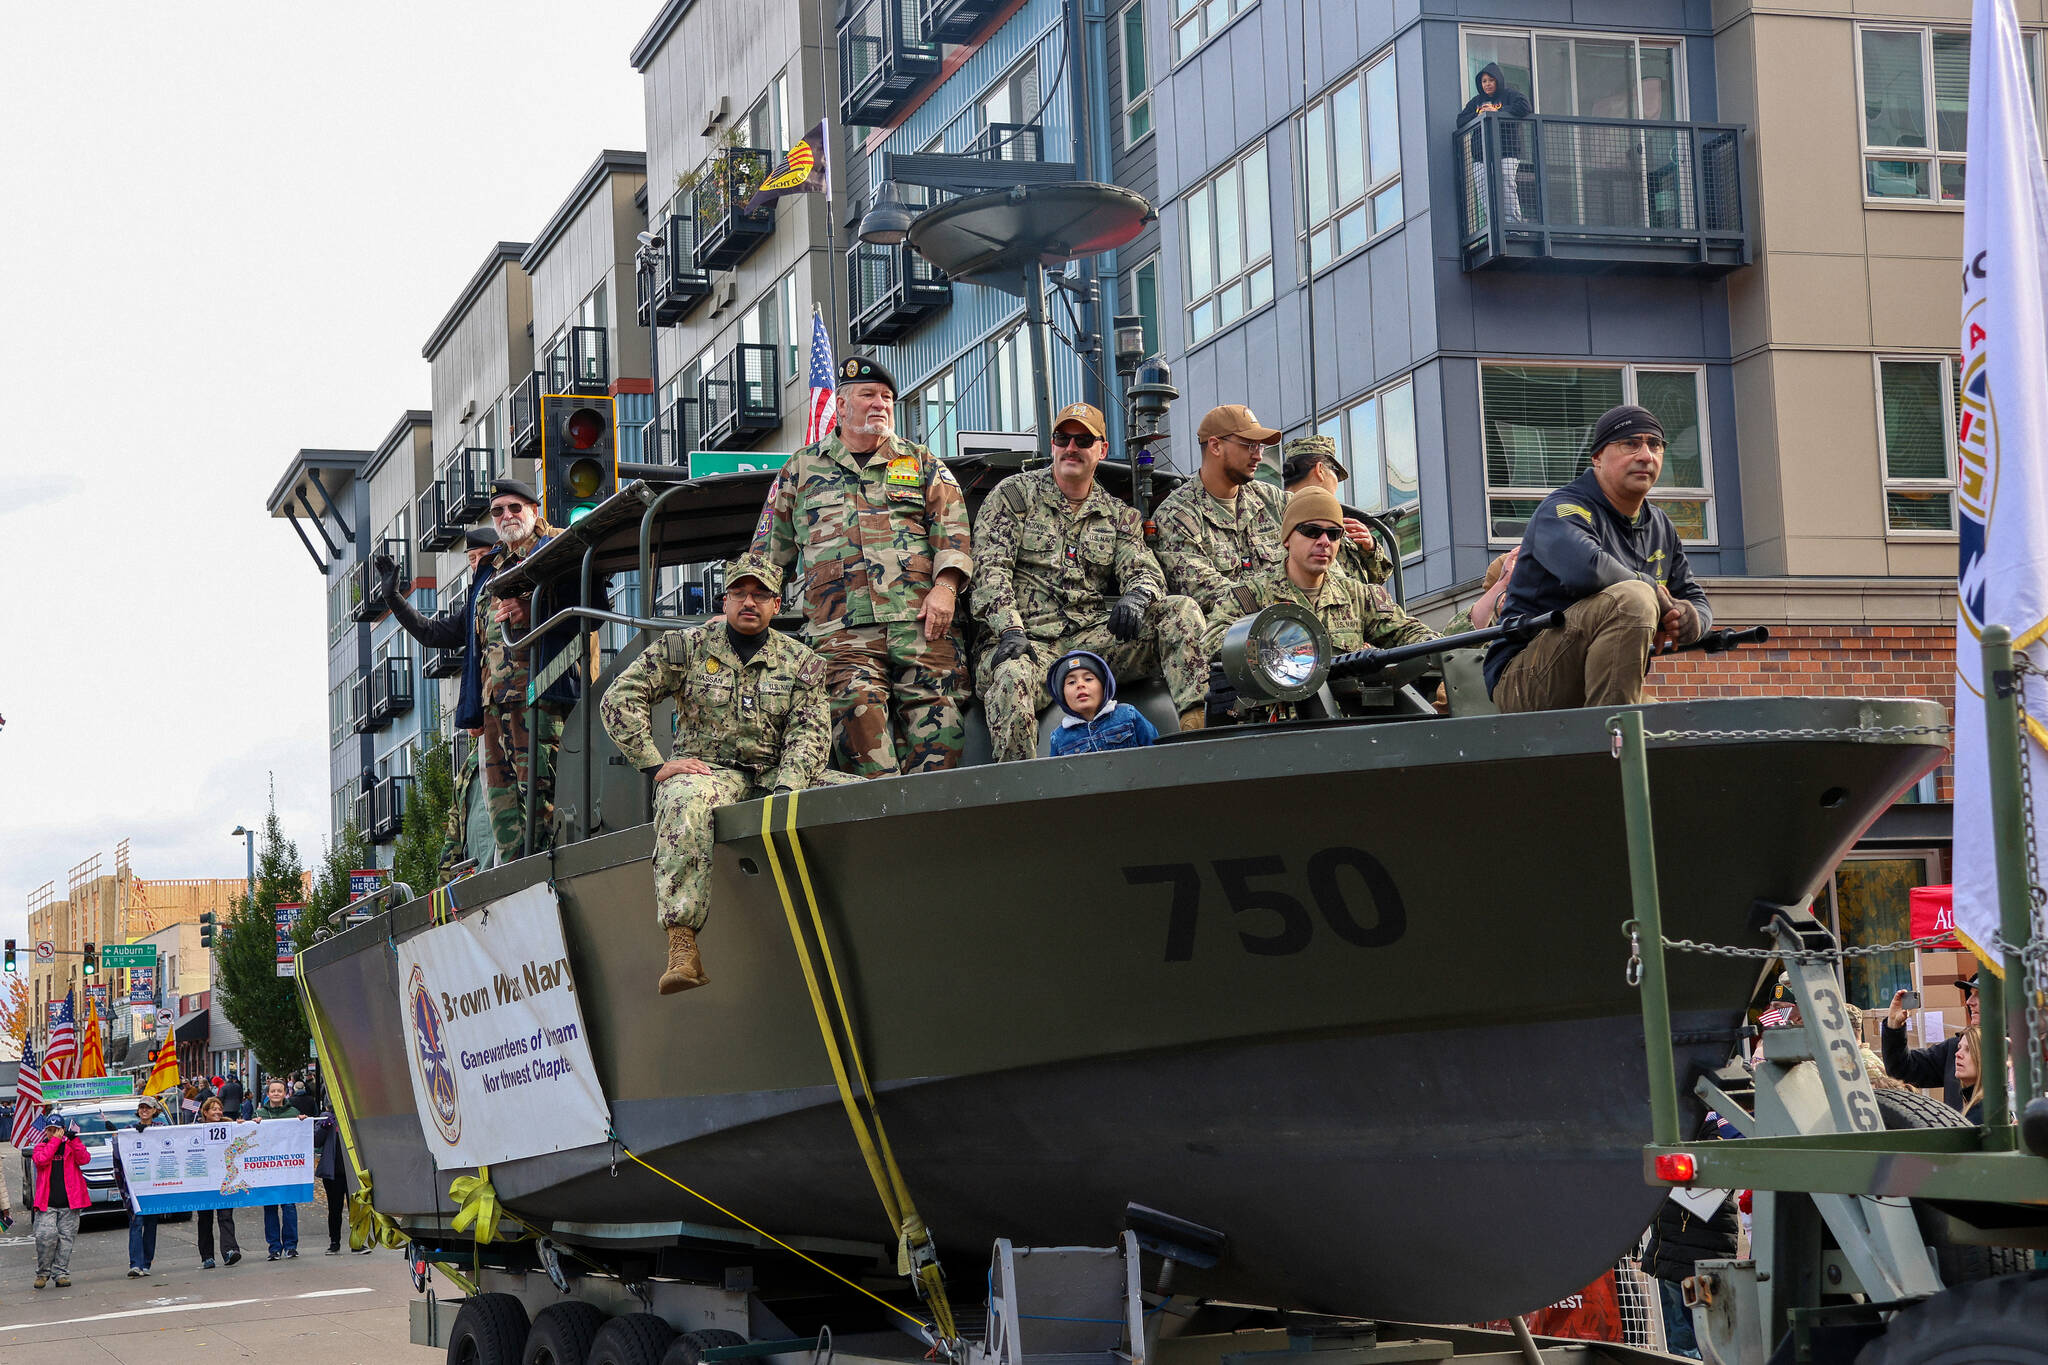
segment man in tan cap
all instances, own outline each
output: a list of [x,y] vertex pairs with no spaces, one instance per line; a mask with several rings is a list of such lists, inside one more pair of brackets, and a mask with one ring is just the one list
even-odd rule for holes
[[1146,676],[1164,676],[1184,728],[1200,728],[1207,677],[1201,609],[1187,597],[1167,595],[1165,577],[1144,540],[1136,511],[1095,484],[1094,471],[1106,453],[1104,415],[1089,404],[1075,403],[1058,412],[1052,437],[1053,466],[1004,478],[982,504],[974,530],[973,610],[997,642],[981,658],[977,680],[995,755],[1000,762],[1032,757],[1039,712],[1052,701],[1044,683],[1051,663],[1079,648],[1103,657],[1122,685]]
[[1213,614],[1225,601],[1232,586],[1281,564],[1280,532],[1286,494],[1276,486],[1254,480],[1267,448],[1280,440],[1281,432],[1261,425],[1248,407],[1228,404],[1211,410],[1202,420],[1197,435],[1202,460],[1198,478],[1189,480],[1160,503],[1154,515],[1157,552],[1170,591],[1193,598],[1205,614]]
[[[1289,495],[1282,525],[1283,564],[1262,572],[1232,589],[1225,604],[1210,617],[1208,641],[1212,654],[1231,622],[1276,602],[1290,602],[1315,612],[1329,635],[1332,650],[1341,653],[1370,647],[1383,648],[1437,638],[1427,625],[1407,615],[1382,587],[1334,570],[1339,546],[1344,537],[1342,508],[1333,494],[1322,488],[1308,487]],[[1238,715],[1290,714],[1287,707],[1250,708],[1239,702]]]
[[[1348,473],[1338,460],[1335,439],[1321,434],[1290,439],[1282,449],[1282,480],[1288,493],[1313,484],[1337,496]],[[1364,522],[1347,516],[1343,521],[1346,535],[1337,563],[1339,571],[1347,572],[1373,583],[1384,583],[1392,573],[1392,562],[1381,547],[1371,528]]]

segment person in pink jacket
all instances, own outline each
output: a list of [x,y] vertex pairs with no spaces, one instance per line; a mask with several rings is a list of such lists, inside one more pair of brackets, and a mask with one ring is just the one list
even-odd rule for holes
[[53,1118],[32,1153],[35,1175],[32,1203],[37,1260],[36,1289],[45,1288],[53,1275],[58,1288],[70,1287],[69,1265],[82,1211],[90,1207],[90,1196],[83,1173],[91,1155],[74,1122],[60,1115]]

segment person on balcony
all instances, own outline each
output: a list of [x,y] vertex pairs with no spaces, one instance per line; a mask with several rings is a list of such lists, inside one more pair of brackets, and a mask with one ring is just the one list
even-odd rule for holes
[[968,682],[962,642],[953,628],[959,594],[974,571],[966,500],[952,473],[932,451],[894,434],[896,380],[873,358],[854,356],[841,363],[837,431],[791,455],[770,489],[748,553],[787,574],[795,566],[800,578],[808,642],[826,661],[836,757],[841,770],[867,778],[954,768],[965,744],[960,707]]
[[[1508,83],[1498,63],[1487,63],[1475,77],[1475,94],[1462,109],[1457,123],[1460,130],[1487,114],[1498,114],[1498,154],[1503,212],[1508,221],[1522,218],[1517,179],[1523,153],[1523,126],[1518,121],[1529,117],[1533,109],[1526,95]],[[1482,129],[1474,126],[1469,135],[1469,161],[1474,210],[1470,218],[1475,226],[1482,221],[1482,211],[1487,202],[1487,157]]]
[[1596,423],[1589,446],[1589,469],[1541,502],[1530,518],[1499,614],[1504,618],[1563,611],[1564,624],[1525,641],[1501,638],[1490,646],[1483,668],[1488,691],[1503,712],[1640,704],[1645,700],[1645,679],[1654,649],[1697,641],[1711,626],[1711,612],[1668,515],[1648,500],[1664,463],[1665,436],[1657,417],[1639,406],[1623,404],[1607,411]]

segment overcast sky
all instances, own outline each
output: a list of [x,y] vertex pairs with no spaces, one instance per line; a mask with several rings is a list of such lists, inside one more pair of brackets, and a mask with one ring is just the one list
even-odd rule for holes
[[140,877],[242,876],[243,844],[227,832],[262,817],[272,776],[286,829],[311,865],[329,828],[322,580],[288,523],[266,517],[264,502],[298,447],[373,448],[406,409],[431,406],[423,342],[495,240],[531,240],[601,148],[643,149],[642,84],[626,57],[661,0],[287,3],[96,3],[6,6],[7,72],[0,91],[0,372],[9,377],[0,537],[0,935],[25,939],[25,897],[46,880],[64,893],[68,868],[128,837]]

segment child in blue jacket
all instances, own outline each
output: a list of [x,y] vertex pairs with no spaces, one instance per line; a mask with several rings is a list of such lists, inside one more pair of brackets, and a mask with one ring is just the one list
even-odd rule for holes
[[1149,746],[1157,740],[1157,729],[1133,707],[1115,701],[1116,685],[1114,674],[1104,659],[1090,651],[1074,650],[1056,660],[1048,675],[1048,689],[1065,714],[1051,741],[1052,757]]

